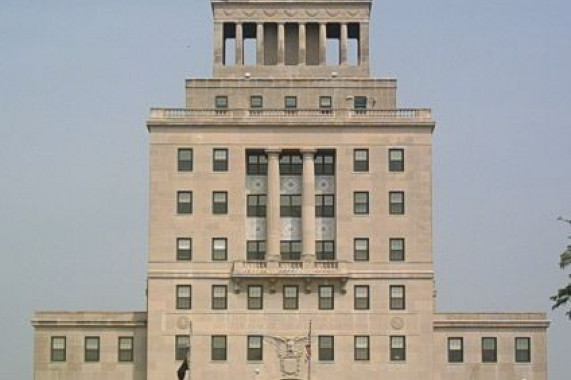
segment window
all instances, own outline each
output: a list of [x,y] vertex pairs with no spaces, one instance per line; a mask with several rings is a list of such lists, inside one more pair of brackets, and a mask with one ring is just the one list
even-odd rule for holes
[[335,241],[329,240],[325,241],[316,241],[316,260],[335,260]]
[[285,154],[280,156],[279,167],[280,165],[280,175],[302,175],[303,163],[302,156],[299,154]]
[[212,310],[227,310],[227,285],[212,285]]
[[267,198],[265,194],[259,194],[257,195],[248,195],[247,200],[247,217],[266,217],[266,208]]
[[483,337],[482,340],[482,363],[493,363],[497,362],[497,338]]
[[330,285],[323,285],[319,287],[319,310],[334,310],[334,287]]
[[354,99],[354,110],[358,113],[364,113],[367,107],[367,97],[365,96],[355,96]]
[[463,363],[463,338],[448,338],[448,363]]
[[216,361],[223,361],[227,360],[227,336],[216,335],[211,337],[211,360]]
[[369,214],[369,193],[367,192],[355,192],[354,195],[354,214],[359,215],[364,215]]
[[335,212],[334,201],[334,195],[330,194],[325,194],[321,195],[316,195],[316,202],[315,217],[334,217]]
[[175,338],[175,360],[179,361],[183,360],[187,357],[188,351],[190,347],[190,339],[189,335],[177,335]]
[[334,336],[318,336],[318,361],[334,361]]
[[369,336],[355,336],[354,343],[354,360],[359,361],[366,361],[370,360],[369,340]]
[[403,336],[390,336],[390,361],[406,361],[406,338]]
[[178,171],[192,171],[193,169],[193,150],[188,148],[182,148],[178,150]]
[[85,349],[84,356],[85,362],[99,362],[100,358],[100,337],[85,337]]
[[215,261],[226,261],[227,259],[227,239],[225,238],[213,238],[212,243],[212,260]]
[[176,254],[177,256],[177,260],[182,261],[188,261],[192,260],[192,239],[190,238],[177,238],[176,242],[177,246]]
[[389,149],[389,171],[392,172],[403,172],[404,170],[404,150],[402,149]]
[[353,170],[356,172],[368,172],[369,170],[369,150],[367,149],[355,149],[354,152],[354,166]]
[[301,217],[302,207],[302,199],[301,195],[280,195],[280,217]]
[[296,261],[301,259],[301,254],[302,246],[301,241],[281,241],[280,248],[281,259],[285,261]]
[[247,360],[252,361],[259,361],[263,360],[263,340],[262,336],[248,336],[247,356]]
[[316,155],[315,154],[314,165],[315,175],[335,175],[335,153],[332,151],[318,151]]
[[262,152],[248,152],[247,157],[247,175],[267,175],[268,164],[268,160],[266,154]]
[[191,309],[191,296],[192,290],[190,285],[178,285],[176,288],[176,308],[180,310],[186,310]]
[[531,339],[526,337],[516,337],[515,340],[515,359],[516,363],[531,363]]
[[389,192],[389,213],[392,215],[401,215],[405,213],[405,197],[404,192],[400,191]]
[[50,356],[52,362],[66,362],[66,337],[51,337],[51,352]]
[[404,310],[405,308],[405,287],[400,285],[396,286],[390,286],[390,310]]
[[263,106],[263,97],[259,95],[255,95],[250,97],[250,108],[262,108]]
[[134,358],[134,337],[118,337],[118,362],[132,362]]
[[390,252],[390,261],[404,261],[405,259],[405,239],[403,238],[391,238],[390,240],[389,238]]
[[297,310],[299,305],[298,304],[298,295],[299,291],[298,286],[294,286],[288,285],[290,286],[284,286],[283,289],[283,308],[286,310]]
[[227,192],[217,191],[218,192],[213,192],[212,202],[212,210],[213,214],[227,214],[228,212],[228,194]]
[[248,285],[248,310],[263,310],[263,287],[259,285]]
[[355,238],[354,241],[354,260],[357,261],[368,261],[369,259],[369,239],[367,238]]
[[191,191],[181,191],[177,192],[177,213],[180,214],[191,214],[193,210],[192,193]]
[[331,111],[332,105],[332,98],[329,96],[320,96],[319,101],[319,105],[322,114],[330,114],[333,112]]
[[354,310],[368,310],[370,306],[369,303],[369,286],[363,285],[356,285],[354,288]]
[[216,96],[215,99],[215,108],[218,109],[223,109],[228,108],[228,97],[226,96]]
[[260,241],[247,241],[247,261],[260,261],[265,259],[266,247],[266,241],[258,240]]
[[214,149],[213,152],[213,171],[218,172],[224,172],[228,171],[228,149]]
[[295,96],[285,96],[284,100],[285,102],[285,108],[288,109],[292,109],[297,108],[297,97]]

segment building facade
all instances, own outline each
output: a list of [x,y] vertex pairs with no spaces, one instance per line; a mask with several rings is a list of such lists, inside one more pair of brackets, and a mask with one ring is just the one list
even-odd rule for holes
[[545,380],[547,319],[544,313],[446,314],[436,312],[432,248],[432,136],[435,124],[429,109],[398,109],[395,80],[371,78],[369,72],[369,25],[372,0],[212,0],[214,27],[214,78],[186,80],[186,107],[182,109],[153,109],[147,125],[150,135],[150,219],[146,313],[92,313],[38,312],[35,316],[35,380],[100,379],[162,380],[174,377],[190,346],[190,378],[219,380],[234,376],[244,379],[347,379],[371,377],[398,380],[426,379]]

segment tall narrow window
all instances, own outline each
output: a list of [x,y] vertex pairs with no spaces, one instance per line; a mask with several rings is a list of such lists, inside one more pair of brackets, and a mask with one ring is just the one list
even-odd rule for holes
[[213,238],[212,241],[212,260],[215,261],[226,261],[227,259],[227,239],[225,238]]
[[299,290],[298,286],[283,286],[283,308],[286,310],[297,310],[299,306],[298,301],[299,294]]
[[186,310],[191,309],[191,304],[192,290],[191,285],[178,285],[176,288],[176,308],[180,310]]
[[321,195],[316,195],[315,200],[316,198],[316,204],[315,217],[334,217],[335,215],[334,198],[334,194],[323,194]]
[[392,172],[403,172],[404,170],[404,150],[402,149],[389,149],[389,171]]
[[176,254],[178,262],[179,261],[188,261],[192,260],[192,239],[190,238],[177,238],[176,242],[177,246]]
[[84,358],[85,362],[99,362],[100,358],[100,337],[85,337],[85,347]]
[[516,363],[531,363],[531,339],[526,337],[516,337],[515,340],[515,359]]
[[181,191],[177,192],[177,213],[180,214],[191,214],[193,210],[192,193],[191,191]]
[[392,215],[401,215],[405,213],[405,197],[404,192],[400,191],[393,191],[389,193],[389,213]]
[[302,209],[302,199],[301,195],[280,195],[280,217],[301,217]]
[[248,310],[263,310],[263,287],[259,285],[248,285]]
[[335,260],[335,241],[331,240],[325,241],[316,241],[316,260]]
[[266,208],[267,198],[266,194],[257,194],[255,195],[248,195],[247,200],[247,217],[266,217]]
[[177,335],[175,338],[175,360],[179,361],[183,360],[187,358],[189,347],[190,349],[190,339],[189,335]]
[[493,363],[497,362],[497,339],[492,337],[483,337],[482,340],[482,363]]
[[319,150],[315,156],[314,163],[315,175],[335,175],[335,152],[330,150]]
[[268,161],[266,154],[262,151],[249,151],[247,154],[247,175],[267,175]]
[[319,310],[334,310],[334,287],[331,285],[323,285],[319,287]]
[[224,191],[215,191],[217,192],[213,192],[212,202],[212,208],[213,214],[227,214],[228,212],[228,193]]
[[357,261],[368,261],[369,259],[369,239],[367,238],[355,238],[354,241],[354,260]]
[[51,337],[51,352],[50,356],[52,362],[66,362],[66,337]]
[[318,336],[318,361],[334,361],[334,336]]
[[211,359],[214,361],[223,361],[227,360],[227,336],[216,335],[211,337]]
[[390,297],[390,310],[405,310],[405,287],[401,285],[390,286],[390,291],[389,289]]
[[281,241],[280,245],[280,249],[281,259],[285,261],[297,261],[301,259],[301,254],[302,246],[301,241]]
[[212,310],[227,310],[227,285],[212,285]]
[[118,362],[133,362],[134,358],[134,337],[118,337]]
[[266,241],[258,240],[247,241],[247,261],[261,261],[265,259],[266,249]]
[[263,336],[248,336],[247,359],[249,361],[259,361],[263,360]]
[[367,192],[354,192],[354,214],[357,215],[364,215],[369,214],[369,193]]
[[214,149],[213,152],[213,171],[218,172],[224,172],[228,171],[228,149],[224,149],[220,148],[218,149]]
[[355,149],[354,152],[354,164],[353,162],[354,169],[352,169],[356,172],[368,172],[369,170],[369,150],[367,149]]
[[319,101],[319,107],[321,111],[321,114],[331,114],[332,112],[332,100],[331,96],[320,96]]
[[448,363],[462,363],[464,360],[463,356],[464,358],[463,338],[448,338]]
[[405,239],[403,238],[392,238],[389,240],[390,250],[390,261],[404,261],[405,259]]
[[355,336],[354,343],[354,360],[359,361],[366,361],[370,360],[369,337],[370,336]]
[[406,338],[403,336],[390,336],[390,361],[406,361]]
[[193,150],[189,148],[180,148],[182,149],[178,149],[178,171],[192,171],[193,169]]
[[369,295],[369,286],[363,285],[356,285],[354,288],[354,310],[367,310],[370,308]]

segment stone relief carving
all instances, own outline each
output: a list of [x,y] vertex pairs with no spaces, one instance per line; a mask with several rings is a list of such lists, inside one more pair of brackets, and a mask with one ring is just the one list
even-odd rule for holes
[[405,322],[403,318],[401,317],[396,317],[392,318],[390,323],[392,328],[396,330],[401,330],[404,328]]
[[281,240],[301,240],[302,236],[301,231],[301,218],[281,218]]
[[278,9],[274,8],[260,9],[230,9],[216,9],[215,14],[216,18],[221,18],[230,21],[240,20],[263,21],[267,18],[277,19],[278,18],[303,20],[325,19],[321,21],[334,19],[340,21],[347,18],[354,19],[359,19],[368,18],[368,11],[360,9],[322,9],[318,8],[298,9]]
[[335,240],[335,218],[316,218],[316,240]]
[[246,233],[247,240],[266,240],[266,227],[265,218],[247,218]]
[[301,194],[302,190],[302,180],[301,176],[281,176],[280,181],[280,190],[282,194],[286,194],[290,195],[297,194]]
[[305,344],[307,340],[307,337],[292,337],[270,336],[265,336],[264,339],[269,343],[275,347],[277,356],[280,361],[280,369],[282,376],[291,379],[299,379],[301,370],[301,360],[305,355]]
[[265,176],[247,176],[246,183],[246,190],[247,194],[267,194],[267,180]]
[[315,186],[315,190],[316,194],[334,194],[335,192],[335,177],[333,176],[317,176],[316,179]]

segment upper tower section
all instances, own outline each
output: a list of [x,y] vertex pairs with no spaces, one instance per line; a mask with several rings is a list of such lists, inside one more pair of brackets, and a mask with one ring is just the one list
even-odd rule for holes
[[312,78],[351,77],[369,77],[369,23],[372,0],[211,0],[214,22],[214,78],[269,78],[308,77]]

